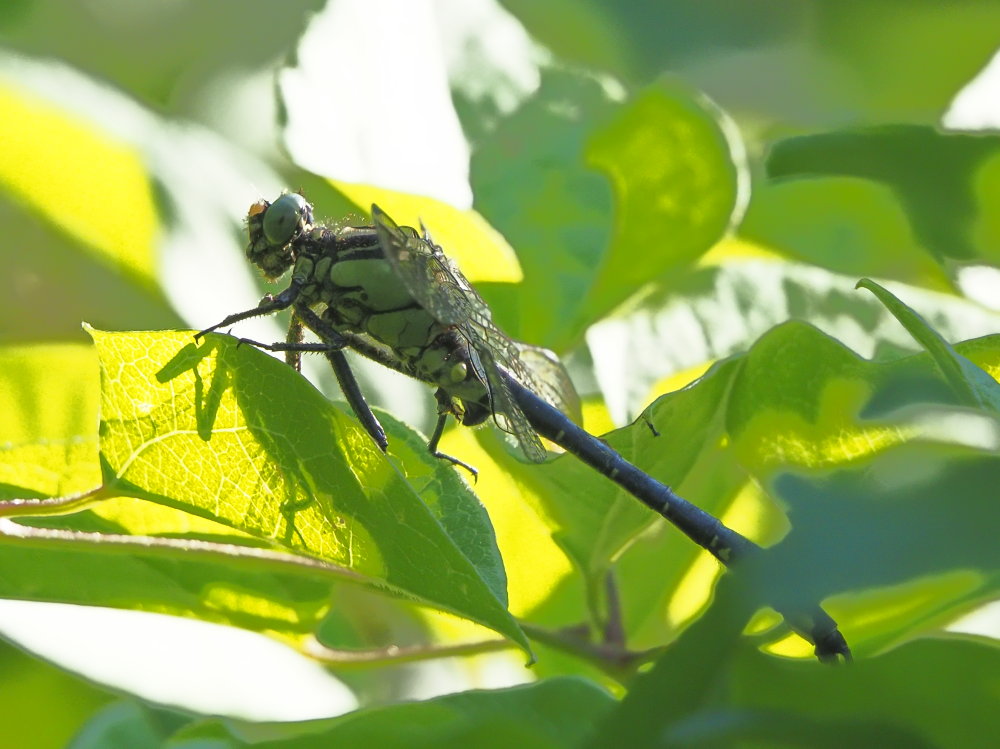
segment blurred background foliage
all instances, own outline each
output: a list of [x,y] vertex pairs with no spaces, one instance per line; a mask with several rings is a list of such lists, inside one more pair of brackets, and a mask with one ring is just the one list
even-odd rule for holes
[[[999,4],[986,0],[853,0],[834,3],[769,0],[406,2],[11,0],[0,5],[0,294],[2,498],[67,494],[98,483],[97,357],[80,321],[105,330],[198,329],[254,302],[265,290],[242,259],[242,219],[251,201],[301,188],[324,216],[362,215],[374,199],[403,222],[422,218],[480,288],[507,333],[565,355],[585,400],[587,424],[632,459],[754,540],[773,545],[788,591],[826,598],[861,660],[836,674],[805,660],[802,644],[765,635],[773,656],[725,633],[726,594],[704,615],[717,567],[669,528],[565,459],[530,472],[510,461],[489,432],[452,431],[445,447],[483,469],[476,491],[489,510],[506,570],[511,611],[524,622],[557,628],[602,615],[601,582],[614,570],[630,647],[675,644],[613,711],[607,694],[579,676],[619,689],[594,667],[540,645],[533,673],[498,661],[343,676],[360,706],[539,677],[535,692],[441,698],[427,709],[382,707],[309,727],[318,742],[365,736],[419,743],[572,746],[574,715],[604,716],[600,735],[642,744],[655,735],[691,745],[732,745],[740,738],[802,746],[831,745],[992,746],[988,718],[997,698],[996,615],[955,623],[997,597],[997,397],[976,373],[1000,373],[1000,213]],[[260,720],[281,715],[146,691],[34,645],[45,657],[143,701],[114,701],[114,693],[6,644],[0,651],[5,741],[17,746],[63,746],[101,705],[75,746],[132,745],[283,738],[282,728],[195,721],[151,702]],[[144,587],[163,609],[219,621],[200,586],[213,572],[118,567],[122,588],[82,580],[110,567],[9,546],[0,569],[4,597],[141,607],[135,590]],[[426,619],[398,601],[339,585],[324,627],[325,640],[345,647],[465,636],[462,624]],[[247,528],[176,516],[120,500],[101,514],[65,521],[68,528],[151,534],[240,534]],[[386,409],[425,431],[434,406],[426,391],[361,364],[365,389]],[[288,582],[292,627],[315,623],[314,581]],[[273,579],[244,581],[230,583],[248,594],[235,611],[283,600]],[[86,651],[94,635],[67,618],[65,641]],[[240,330],[255,339],[280,339],[275,323],[257,320]],[[875,277],[903,303],[853,288],[862,276]],[[306,698],[274,672],[248,681],[274,682],[290,701]],[[323,717],[350,709],[350,700],[299,712]],[[307,372],[326,393],[336,393],[329,376],[315,366]],[[645,409],[663,436],[628,423]],[[528,709],[549,717],[517,728],[509,723]]]

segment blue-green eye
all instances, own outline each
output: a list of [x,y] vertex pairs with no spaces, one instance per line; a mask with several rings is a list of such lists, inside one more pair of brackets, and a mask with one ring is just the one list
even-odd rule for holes
[[263,218],[263,231],[266,238],[272,245],[280,246],[284,245],[293,239],[301,224],[311,214],[311,206],[302,196],[295,193],[286,193],[280,197],[271,205],[267,209]]

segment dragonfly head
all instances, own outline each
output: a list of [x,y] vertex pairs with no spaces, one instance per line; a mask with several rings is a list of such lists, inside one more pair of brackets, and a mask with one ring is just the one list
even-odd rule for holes
[[295,262],[294,241],[302,236],[313,223],[312,207],[302,196],[295,193],[286,193],[272,203],[262,200],[253,204],[248,212],[247,221],[249,240],[246,250],[247,258],[260,268],[268,279],[276,279],[285,273]]

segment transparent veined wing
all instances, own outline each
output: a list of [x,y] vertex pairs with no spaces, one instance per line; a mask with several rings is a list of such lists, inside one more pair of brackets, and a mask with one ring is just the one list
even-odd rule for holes
[[429,238],[420,236],[412,227],[400,227],[377,206],[372,204],[372,216],[383,252],[416,301],[443,325],[459,325],[469,321],[495,330],[489,308],[462,273]]
[[490,390],[494,420],[502,430],[514,436],[526,456],[535,463],[545,461],[546,453],[539,438],[514,400],[497,369],[503,368],[528,388],[536,389],[538,382],[521,360],[517,345],[494,325],[489,307],[457,267],[427,235],[422,236],[410,227],[400,227],[374,204],[372,214],[381,247],[386,257],[415,300],[440,323],[452,327],[466,339],[482,364],[486,382]]
[[519,352],[520,359],[525,366],[531,381],[524,384],[578,425],[582,424],[582,409],[579,397],[566,369],[555,354],[548,349],[527,344],[517,341],[513,341]]

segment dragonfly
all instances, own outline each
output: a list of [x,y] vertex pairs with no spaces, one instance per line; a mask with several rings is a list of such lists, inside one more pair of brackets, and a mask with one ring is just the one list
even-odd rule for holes
[[[476,473],[473,467],[437,449],[448,416],[473,427],[490,419],[513,440],[528,462],[542,462],[548,457],[539,434],[565,449],[661,515],[728,568],[758,556],[765,550],[624,459],[609,444],[578,427],[579,402],[564,368],[550,351],[512,341],[495,325],[489,308],[464,275],[433,240],[426,228],[399,226],[376,205],[372,206],[372,225],[329,227],[315,223],[312,206],[298,193],[285,193],[273,202],[257,201],[249,209],[247,258],[273,281],[292,271],[289,285],[277,295],[266,295],[255,308],[236,313],[197,334],[196,338],[249,318],[291,308],[292,318],[285,342],[266,344],[244,339],[240,340],[270,351],[282,351],[294,367],[303,352],[322,352],[329,359],[347,400],[369,434],[384,452],[387,448],[386,436],[363,396],[343,352],[349,347],[373,360],[436,387],[439,416],[428,446],[430,453]],[[835,621],[817,604],[789,607],[775,604],[794,630],[814,643],[817,656],[824,661],[850,660],[850,650]],[[306,327],[318,337],[319,343],[307,343],[301,338]]]
[[[327,354],[347,401],[380,449],[387,450],[386,436],[363,396],[342,351],[351,348],[383,365],[435,386],[439,416],[428,446],[431,453],[475,472],[471,466],[437,449],[449,415],[466,426],[478,426],[490,419],[508,435],[528,462],[544,462],[548,453],[513,396],[504,373],[570,418],[579,421],[579,402],[568,374],[551,351],[511,340],[494,324],[490,308],[457,266],[432,239],[426,227],[400,226],[376,205],[372,206],[372,225],[328,227],[315,222],[313,206],[299,193],[285,193],[272,202],[261,200],[252,205],[247,216],[247,257],[271,281],[291,272],[290,284],[277,295],[266,295],[255,308],[227,316],[217,324],[198,333],[198,337],[248,318],[292,308],[292,319],[286,341],[268,344],[246,339],[240,340],[271,351],[284,351],[290,364],[297,367],[302,352],[317,351]],[[312,331],[321,342],[312,344],[302,340],[303,327]]]

